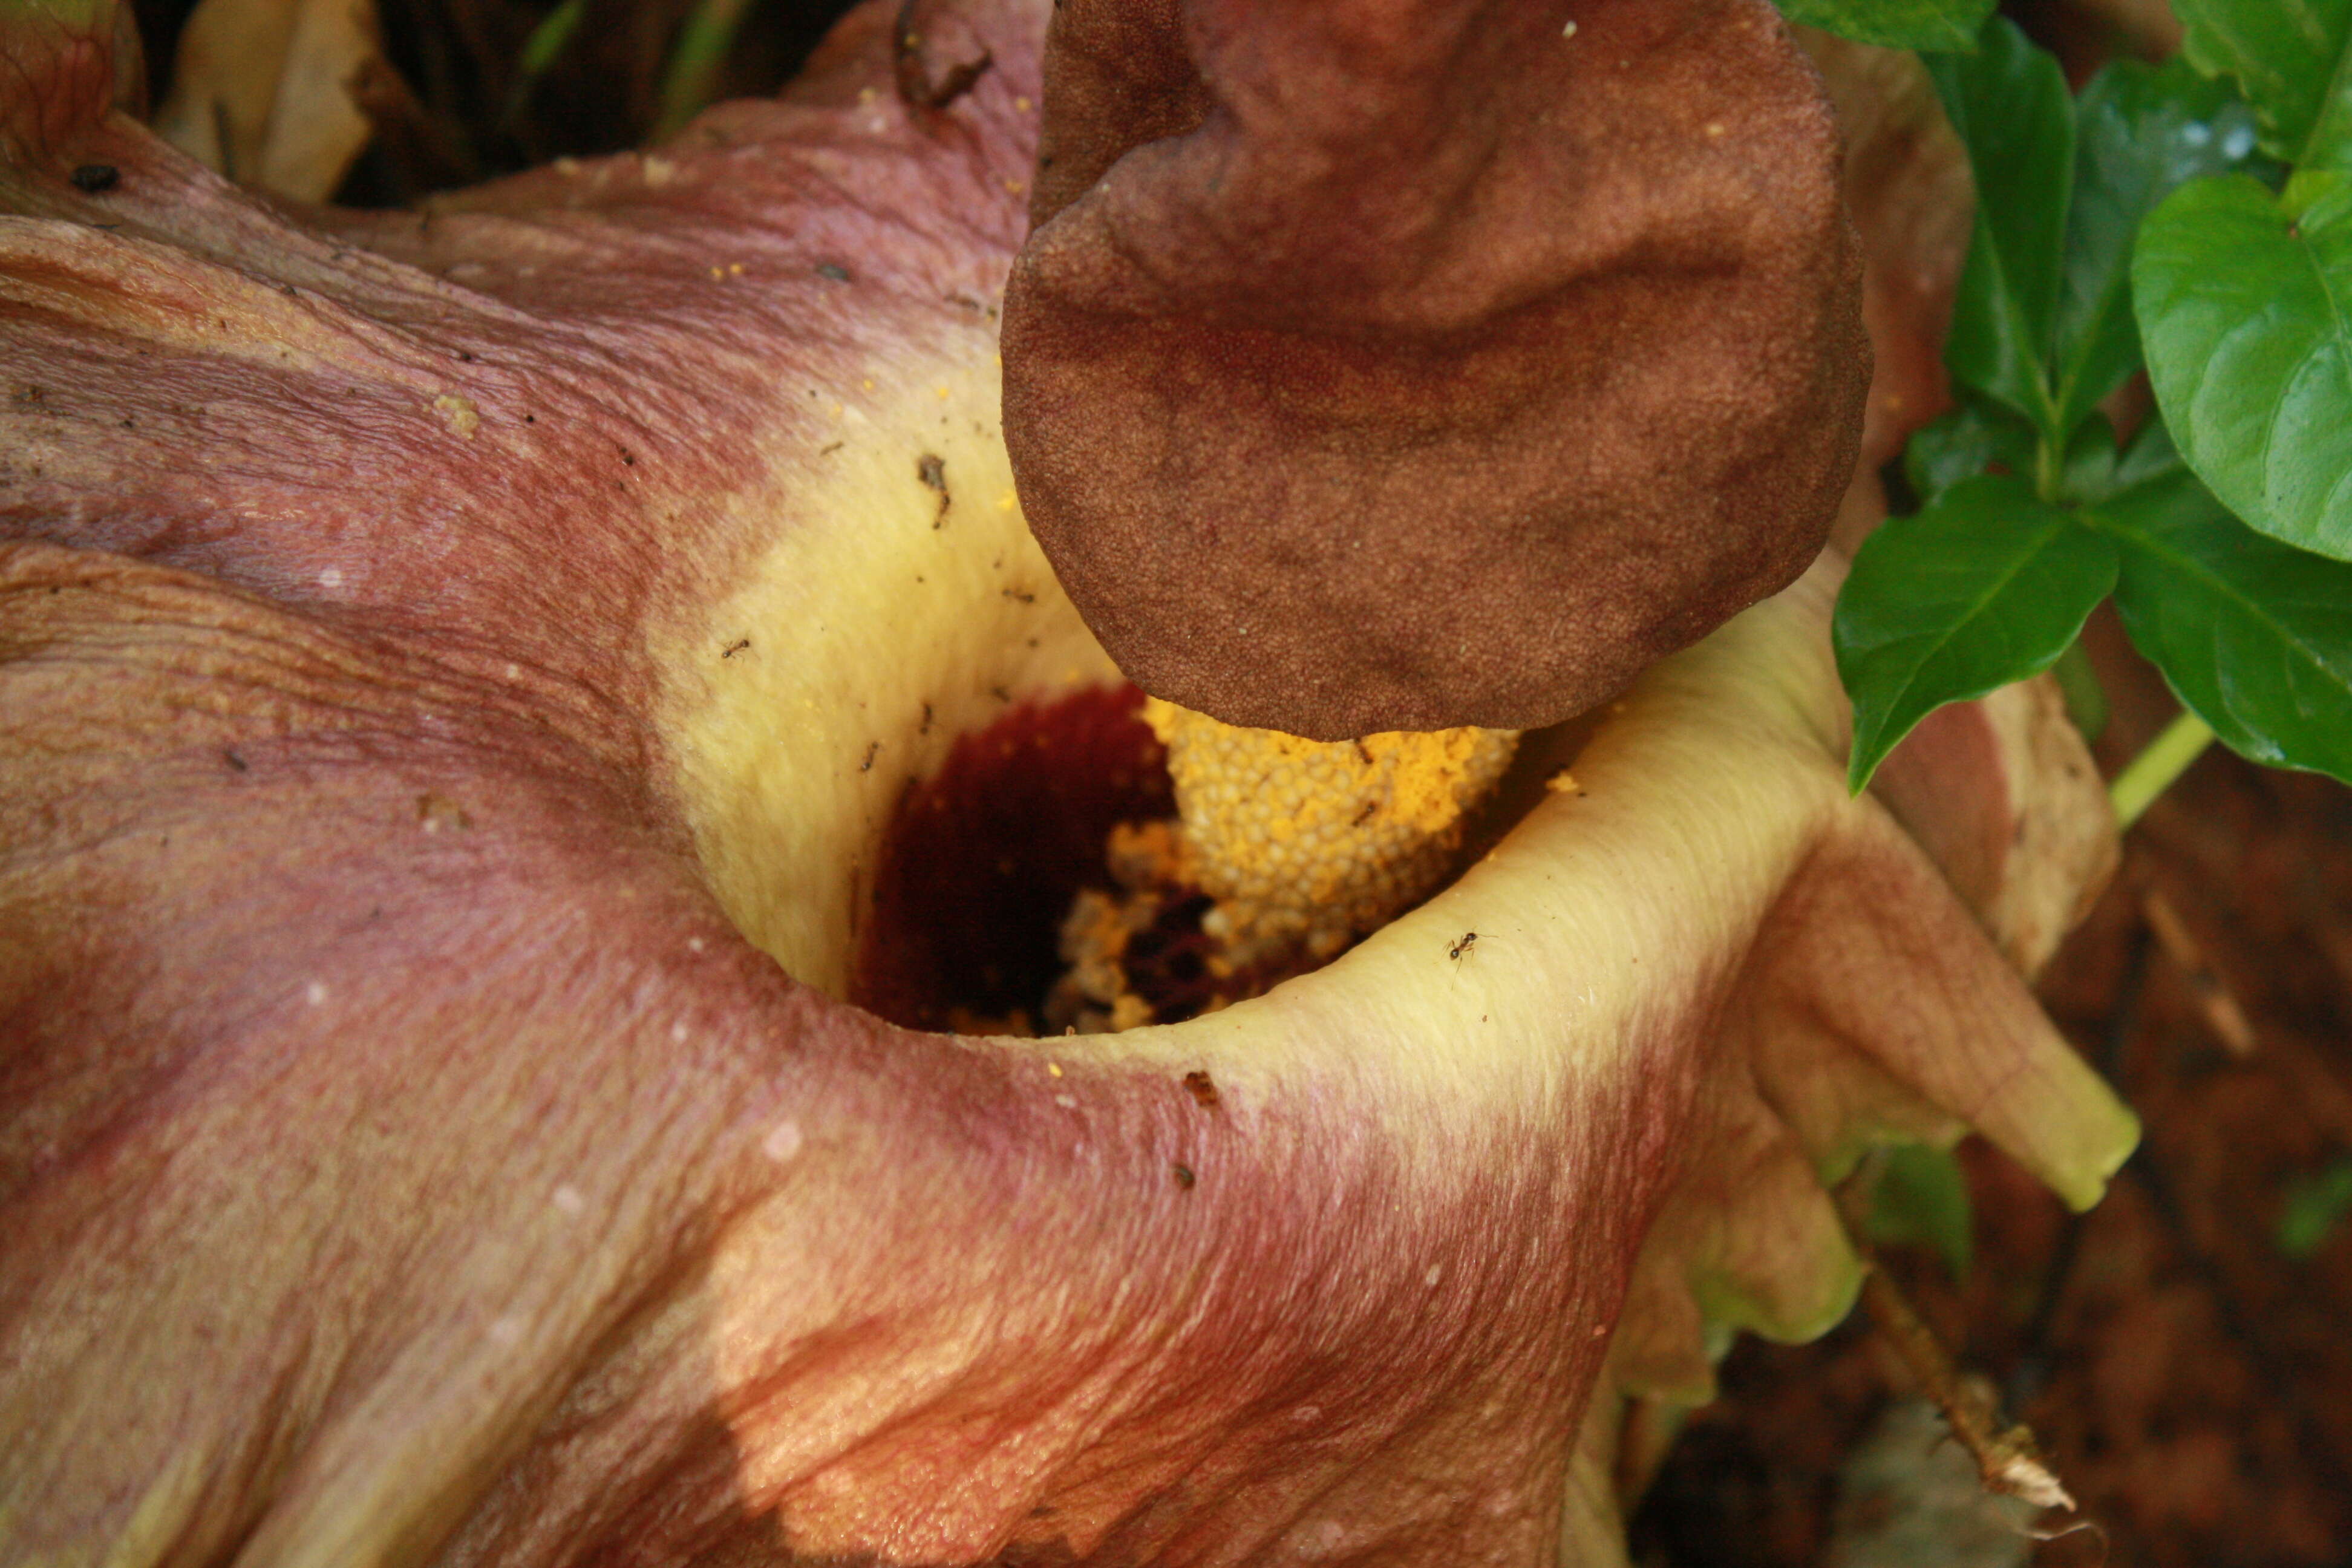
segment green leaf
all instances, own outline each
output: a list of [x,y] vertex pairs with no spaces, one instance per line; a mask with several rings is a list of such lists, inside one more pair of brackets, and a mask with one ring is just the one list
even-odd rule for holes
[[2154,392],[2183,458],[2221,500],[2254,529],[2299,548],[2352,559],[2352,178],[2332,175],[2299,176],[2289,189],[2313,201],[2298,216],[2251,177],[2235,176],[2185,184],[2158,207],[2142,230],[2133,268],[2134,291]]
[[1974,47],[1978,31],[1993,8],[1996,0],[1780,0],[1780,8],[1788,20],[1863,42],[1894,47],[1929,50],[1968,50]]
[[2048,668],[2073,640],[2091,609],[2110,591],[2116,571],[2116,552],[2105,538],[2044,501],[2021,479],[1990,476],[1960,482],[1913,518],[1888,520],[1860,548],[1834,610],[1832,637],[1839,668],[1855,711],[1848,783],[1859,793],[1885,756],[1921,718],[1948,702],[1971,699]]
[[2202,79],[2177,58],[2159,69],[2129,59],[2108,66],[2089,83],[2075,105],[2078,139],[2075,184],[2068,221],[2063,279],[2058,310],[2053,378],[2060,428],[2069,432],[2138,366],[2140,349],[2131,307],[2129,267],[2134,237],[2147,214],[2180,184],[2198,176],[2245,171],[2260,165],[2254,115],[2225,82]]
[[2047,367],[2063,274],[2064,228],[2074,178],[2075,135],[2074,104],[2056,60],[2030,43],[2012,23],[1996,16],[1981,32],[1977,54],[1926,56],[1926,63],[1950,120],[1968,152],[1978,194],[1974,234],[1957,296],[1945,360],[1956,377],[2028,417],[2056,445],[2063,440]]
[[2036,446],[2033,427],[1999,405],[1963,394],[1959,405],[1911,435],[1904,454],[1906,476],[1923,501],[1931,501],[1953,485],[1998,467],[2020,477],[2032,477]]
[[2278,1249],[2292,1258],[2306,1258],[2320,1249],[2347,1211],[2352,1211],[2352,1159],[2339,1159],[2326,1169],[2291,1186],[2285,1194],[2276,1236]]
[[713,100],[722,69],[735,47],[737,36],[751,0],[696,0],[682,25],[663,71],[655,135],[656,141],[674,135]]
[[518,75],[532,79],[544,73],[561,57],[577,33],[586,13],[586,0],[564,0],[543,17],[527,37],[515,67]]
[[1955,1279],[1965,1279],[1973,1259],[1973,1213],[1965,1173],[1952,1152],[1921,1144],[1898,1144],[1886,1149],[1869,1195],[1864,1229],[1866,1239],[1876,1245],[1924,1246],[1939,1253]]
[[2115,596],[2126,630],[2137,648],[2162,669],[2177,695],[2232,749],[2261,763],[2315,770],[2352,783],[2352,565],[2289,548],[2252,531],[2231,517],[2192,475],[2179,472],[2137,486],[2085,510],[2084,516],[2116,542],[2122,563]]
[[2116,490],[2128,489],[2153,479],[2180,473],[2185,468],[2159,409],[2155,411],[2145,420],[2117,464],[2113,481]]
[[2264,150],[2298,166],[2347,167],[2352,146],[2352,71],[2345,65],[2348,40],[2352,40],[2352,0],[2176,0],[2174,9],[2184,28],[2183,50],[2189,62],[2205,74],[2234,77],[2255,110],[2264,132]]
[[2104,498],[2118,488],[2115,480],[2120,456],[2114,427],[2104,413],[2093,409],[2074,431],[2064,453],[2057,486],[2057,498],[2062,503],[2077,504]]
[[2052,666],[2052,674],[2059,686],[2069,719],[2086,741],[2095,743],[2101,737],[2111,717],[2110,702],[2079,637]]

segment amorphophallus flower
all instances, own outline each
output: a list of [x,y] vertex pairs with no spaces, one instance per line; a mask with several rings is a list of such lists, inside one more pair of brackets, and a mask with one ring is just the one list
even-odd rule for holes
[[2128,1147],[2131,1121],[2044,1022],[2022,984],[2113,846],[2083,750],[2034,688],[1940,715],[1863,799],[1843,791],[1844,713],[1823,630],[1834,560],[1649,671],[1606,709],[1521,740],[1491,842],[1455,880],[1318,971],[1188,1022],[1069,1039],[912,1027],[986,1005],[1023,929],[1043,943],[1109,826],[1167,805],[1135,700],[1029,538],[998,425],[997,305],[1025,230],[1044,5],[973,5],[927,31],[993,64],[949,105],[901,100],[888,16],[857,12],[782,102],[722,107],[661,152],[550,168],[397,216],[290,208],[226,185],[113,110],[119,56],[102,5],[0,2],[0,1556],[37,1563],[1341,1562],[1609,1560],[1613,1419],[1627,1394],[1701,1394],[1713,1325],[1815,1332],[1849,1302],[1855,1266],[1822,1188],[1873,1139],[1979,1131],[2083,1205]]

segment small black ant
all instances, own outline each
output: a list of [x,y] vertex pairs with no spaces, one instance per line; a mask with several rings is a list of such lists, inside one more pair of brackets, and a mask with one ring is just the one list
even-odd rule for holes
[[1465,956],[1471,952],[1478,940],[1478,933],[1474,931],[1465,932],[1461,938],[1450,944],[1447,951],[1449,959],[1458,963]]

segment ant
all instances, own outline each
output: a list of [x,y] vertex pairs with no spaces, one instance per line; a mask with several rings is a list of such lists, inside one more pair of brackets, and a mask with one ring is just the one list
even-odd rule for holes
[[1449,945],[1447,952],[1449,959],[1457,963],[1473,951],[1478,940],[1478,933],[1473,931],[1464,932],[1462,937]]

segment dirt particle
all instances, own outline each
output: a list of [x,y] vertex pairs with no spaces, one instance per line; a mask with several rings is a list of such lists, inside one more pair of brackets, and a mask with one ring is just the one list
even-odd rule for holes
[[102,163],[86,163],[76,167],[69,175],[70,182],[78,190],[89,195],[101,194],[114,189],[120,184],[120,171],[116,165]]
[[951,503],[951,499],[944,474],[944,459],[936,454],[925,453],[919,457],[917,467],[918,477],[921,483],[939,496],[939,502],[932,527],[936,530],[943,527]]
[[428,792],[416,796],[415,816],[424,831],[429,834],[465,830],[471,827],[470,816],[457,802],[440,795]]
[[852,281],[852,275],[847,268],[836,263],[827,262],[818,265],[814,269],[819,276],[830,281],[845,284]]
[[1184,1074],[1182,1084],[1202,1109],[1213,1111],[1221,1107],[1220,1096],[1210,1074],[1204,1070],[1194,1070]]
[[1197,1181],[1195,1173],[1189,1166],[1181,1163],[1174,1163],[1171,1167],[1173,1177],[1179,1188],[1188,1192],[1193,1189]]
[[224,759],[230,768],[236,772],[242,773],[249,771],[249,765],[234,748],[225,748],[223,753]]
[[870,742],[865,752],[858,770],[861,773],[871,772],[879,749],[880,742]]

